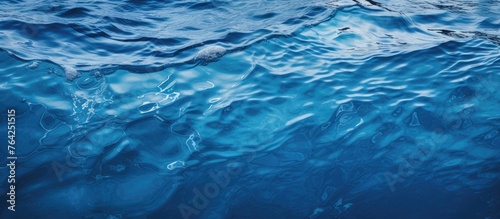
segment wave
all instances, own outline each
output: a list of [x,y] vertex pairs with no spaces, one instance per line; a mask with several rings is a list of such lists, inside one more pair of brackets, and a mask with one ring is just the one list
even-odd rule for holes
[[[498,51],[498,11],[490,0],[477,3],[436,1],[252,1],[121,1],[107,2],[59,1],[42,2],[11,0],[0,12],[0,39],[5,50],[0,52],[0,113],[15,107],[16,115],[19,172],[18,207],[30,210],[16,212],[18,217],[107,218],[182,218],[184,209],[191,207],[199,218],[325,218],[406,218],[411,211],[418,218],[497,217],[499,175],[500,119],[498,112],[500,57]],[[200,192],[204,193],[208,204],[194,203]],[[5,143],[7,135],[0,135],[0,140]],[[0,215],[10,218],[5,209]],[[463,210],[455,206],[473,206]]]
[[[69,1],[64,2],[52,1],[34,4],[30,1],[18,1],[14,4],[8,4],[0,13],[0,26],[3,49],[10,51],[18,57],[27,60],[48,60],[54,63],[68,65],[78,70],[91,70],[97,68],[113,68],[119,66],[125,68],[148,68],[156,70],[164,66],[170,66],[191,61],[204,46],[221,46],[230,51],[238,50],[259,41],[280,35],[289,35],[303,26],[314,25],[329,19],[336,9],[321,1],[262,1],[208,1],[204,2],[192,1],[150,1],[143,3],[126,1],[118,2],[97,1],[84,3]],[[19,8],[23,8],[24,13],[14,12]]]

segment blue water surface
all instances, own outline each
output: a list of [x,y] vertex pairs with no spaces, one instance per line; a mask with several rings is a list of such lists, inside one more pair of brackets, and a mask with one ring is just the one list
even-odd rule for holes
[[[376,1],[370,0],[277,0],[205,1],[73,0],[67,1],[5,0],[0,9],[0,43],[1,185],[0,218],[160,218],[381,218],[500,218],[500,2],[496,0],[457,1],[437,0]],[[8,200],[7,119],[8,108],[16,110],[16,211],[7,210]]]

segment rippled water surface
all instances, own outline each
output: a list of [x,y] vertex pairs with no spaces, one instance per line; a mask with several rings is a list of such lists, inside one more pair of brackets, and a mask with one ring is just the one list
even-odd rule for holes
[[[119,0],[111,1],[6,0],[0,9],[0,93],[2,163],[7,163],[7,109],[16,110],[16,212],[8,210],[7,194],[0,204],[0,218],[350,218],[500,218],[500,2],[496,0],[468,1],[419,1],[326,0],[158,1]],[[2,193],[9,193],[9,167],[1,165]]]

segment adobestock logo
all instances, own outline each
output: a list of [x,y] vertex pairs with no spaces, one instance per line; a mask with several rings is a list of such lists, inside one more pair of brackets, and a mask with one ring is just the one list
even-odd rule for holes
[[[231,177],[234,177],[242,173],[243,167],[239,164],[242,162],[232,161],[225,164],[225,169],[218,171],[213,170],[209,171],[209,175],[211,180],[202,187],[195,187],[192,191],[194,195],[191,204],[183,203],[179,204],[178,208],[183,218],[186,219],[199,215],[201,211],[208,207],[211,200],[215,198],[220,194],[221,190],[225,189],[231,182]],[[255,152],[251,152],[249,157],[246,160],[247,163],[251,161],[255,158]]]

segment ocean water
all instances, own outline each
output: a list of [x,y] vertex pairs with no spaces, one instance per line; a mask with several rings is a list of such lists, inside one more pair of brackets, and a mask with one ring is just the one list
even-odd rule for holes
[[[152,218],[315,218],[472,218],[491,219],[500,217],[500,0],[457,1],[437,0],[378,1],[368,0],[313,0],[169,1],[147,0],[69,0],[4,0],[0,9],[0,38],[1,190],[0,218]],[[11,108],[15,110],[15,153],[9,155],[8,121]],[[15,183],[8,182],[12,174],[9,156],[16,156]],[[11,185],[15,185],[15,211],[10,210],[9,196]]]

